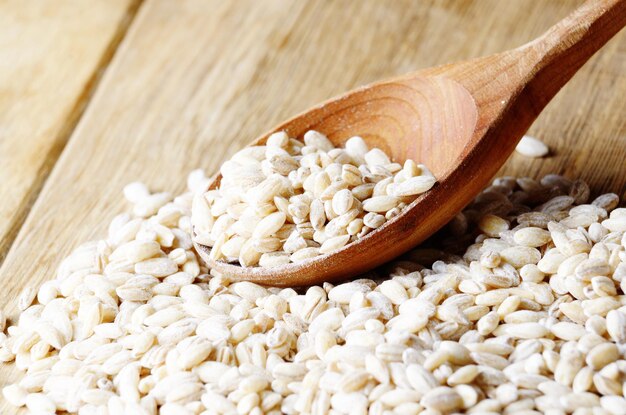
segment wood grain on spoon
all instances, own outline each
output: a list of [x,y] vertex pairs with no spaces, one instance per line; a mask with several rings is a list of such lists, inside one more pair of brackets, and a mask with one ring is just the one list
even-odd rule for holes
[[[300,137],[311,128],[324,133],[337,146],[342,146],[347,139],[356,135],[363,137],[369,145],[381,148],[400,163],[409,158],[429,166],[439,182],[428,192],[420,196],[397,217],[364,237],[333,253],[301,262],[271,268],[239,266],[209,259],[210,247],[195,244],[199,254],[210,267],[231,278],[278,286],[299,286],[344,279],[357,275],[389,261],[416,246],[443,226],[485,186],[511,154],[519,140],[545,106],[586,61],[626,24],[626,0],[590,0],[537,39],[519,48],[486,57],[424,70],[359,88],[307,111],[278,126],[254,141],[251,145],[262,145],[271,133],[284,130],[291,136]],[[219,186],[220,178],[218,174],[210,187]]]

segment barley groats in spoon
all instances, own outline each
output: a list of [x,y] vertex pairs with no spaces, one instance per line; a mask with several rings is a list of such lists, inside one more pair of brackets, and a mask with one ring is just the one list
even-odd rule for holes
[[[595,0],[587,2],[540,37],[518,48],[482,58],[423,70],[356,89],[296,116],[259,138],[240,154],[242,158],[251,157],[265,164],[266,170],[296,167],[288,151],[257,155],[268,140],[284,141],[288,147],[299,144],[271,134],[283,131],[290,137],[302,138],[310,129],[326,134],[332,145],[322,140],[329,156],[342,154],[340,149],[354,136],[361,136],[369,147],[381,149],[397,168],[407,160],[415,160],[429,167],[438,183],[411,202],[392,220],[375,230],[359,237],[358,220],[350,228],[357,236],[335,232],[332,219],[326,224],[324,234],[312,226],[305,229],[305,222],[293,224],[309,237],[287,241],[292,232],[283,227],[288,215],[305,217],[306,206],[318,214],[322,211],[320,204],[297,199],[291,211],[261,212],[260,218],[273,214],[257,232],[263,241],[255,247],[249,238],[230,238],[243,235],[239,230],[223,237],[219,233],[233,225],[231,213],[239,216],[238,206],[232,206],[228,215],[217,215],[205,244],[197,239],[195,246],[202,259],[215,271],[234,280],[248,280],[276,286],[307,285],[349,278],[383,264],[411,249],[442,227],[469,203],[492,178],[514,150],[517,143],[544,107],[590,57],[626,24],[626,0]],[[394,201],[373,197],[375,210],[395,209]],[[220,260],[238,252],[238,262],[249,265],[259,261],[262,266],[246,267]],[[337,192],[336,208],[346,208],[346,192]],[[271,193],[281,187],[280,180],[270,180],[265,190]],[[382,223],[378,210],[367,218],[371,225]],[[353,196],[353,202],[367,211],[367,204]],[[218,175],[210,189],[218,189],[222,178]],[[248,169],[236,173],[249,181]],[[326,215],[326,206],[333,207],[333,201],[323,200]],[[224,208],[227,198],[221,197],[218,206]],[[269,231],[285,231],[285,235],[272,235]],[[285,245],[292,248],[295,252],[286,252]],[[307,160],[316,156],[303,155]],[[321,250],[330,252],[319,256]]]
[[238,152],[220,168],[221,179],[218,187],[195,196],[192,214],[196,243],[211,247],[209,257],[213,260],[239,264],[244,267],[256,266],[269,267],[298,262],[335,251],[380,227],[397,216],[418,195],[430,189],[436,180],[426,167],[408,159],[403,165],[391,161],[390,157],[378,148],[370,149],[361,137],[355,136],[346,141],[345,148],[337,148],[324,134],[311,130],[304,134],[303,141],[291,138],[283,131],[272,134],[265,145],[248,147]]

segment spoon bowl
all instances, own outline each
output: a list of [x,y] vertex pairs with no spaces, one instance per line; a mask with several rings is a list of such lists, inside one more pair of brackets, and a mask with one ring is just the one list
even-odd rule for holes
[[[539,38],[517,49],[469,61],[432,68],[362,87],[313,108],[276,127],[250,145],[263,145],[271,133],[284,130],[290,137],[302,137],[307,130],[316,130],[324,134],[339,148],[352,136],[361,136],[369,146],[381,148],[397,162],[412,159],[427,166],[438,180],[431,190],[419,196],[399,215],[365,236],[337,251],[300,262],[271,268],[241,266],[213,260],[209,257],[210,247],[195,243],[198,253],[210,267],[234,280],[246,280],[274,286],[300,286],[345,279],[362,273],[391,260],[419,244],[443,226],[468,204],[492,178],[513,151],[518,141],[550,100],[560,89],[594,53],[626,24],[626,0],[590,0]],[[219,186],[220,174],[214,177],[210,189]]]

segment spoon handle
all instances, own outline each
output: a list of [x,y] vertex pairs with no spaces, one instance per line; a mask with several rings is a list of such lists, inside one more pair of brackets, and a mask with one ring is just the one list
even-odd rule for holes
[[547,32],[535,40],[519,48],[518,51],[523,52],[529,57],[525,64],[533,65],[529,68],[526,88],[531,87],[538,108],[542,108],[567,82],[589,58],[626,25],[626,0],[589,0],[558,23],[550,28]]

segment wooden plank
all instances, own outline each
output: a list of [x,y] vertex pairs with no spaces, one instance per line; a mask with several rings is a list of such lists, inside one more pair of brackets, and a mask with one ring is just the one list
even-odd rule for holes
[[0,177],[3,183],[0,190],[0,264],[8,250],[50,171],[59,156],[85,105],[102,68],[108,63],[126,27],[129,14],[133,13],[138,3],[134,0],[101,0],[90,2],[78,0],[41,1],[35,0],[10,0],[0,2]]
[[[142,180],[155,189],[181,191],[187,171],[201,166],[212,172],[224,158],[275,123],[322,100],[360,84],[420,68],[512,48],[538,35],[572,9],[580,2],[547,0],[405,1],[293,1],[149,0],[141,9],[86,112],[23,227],[0,272],[0,283],[6,292],[0,303],[14,313],[14,299],[26,284],[34,286],[53,276],[60,259],[79,243],[103,233],[110,218],[125,208],[120,191],[131,180]],[[532,131],[548,140],[560,156],[547,160],[553,170],[586,175],[597,188],[620,190],[626,180],[626,172],[617,161],[626,157],[626,148],[599,145],[599,138],[624,136],[623,121],[615,120],[624,104],[619,99],[626,91],[623,69],[626,33],[622,33],[585,67],[535,125]],[[540,162],[514,157],[505,170],[536,174],[547,169]],[[597,162],[614,163],[592,174],[584,166],[592,163],[591,158],[607,156],[615,151],[616,155]],[[8,366],[1,366],[0,379],[14,377]]]

